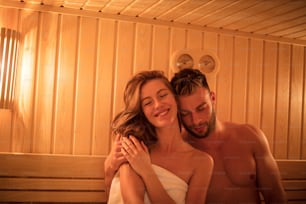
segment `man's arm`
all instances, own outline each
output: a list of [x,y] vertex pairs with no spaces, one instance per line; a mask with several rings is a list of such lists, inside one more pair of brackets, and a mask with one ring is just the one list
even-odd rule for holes
[[110,154],[107,157],[104,164],[105,178],[105,183],[107,196],[108,196],[112,181],[121,164],[122,164],[127,161],[121,152],[121,147],[122,147],[119,134],[115,138],[114,143],[111,150]]
[[252,128],[256,135],[257,141],[255,148],[255,155],[257,175],[257,181],[260,192],[262,193],[265,201],[265,203],[287,203],[286,194],[283,187],[279,170],[276,162],[270,150],[267,139],[262,131],[258,129]]

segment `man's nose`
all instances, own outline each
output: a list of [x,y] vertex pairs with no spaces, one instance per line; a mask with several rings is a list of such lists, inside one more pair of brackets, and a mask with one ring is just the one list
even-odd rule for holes
[[199,124],[201,122],[201,118],[199,114],[197,113],[192,113],[192,120],[193,124]]

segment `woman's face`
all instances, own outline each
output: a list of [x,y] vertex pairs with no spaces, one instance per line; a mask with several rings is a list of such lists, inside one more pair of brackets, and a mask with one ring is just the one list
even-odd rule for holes
[[143,85],[140,94],[141,102],[141,106],[145,116],[152,125],[158,128],[170,126],[173,122],[177,120],[177,104],[173,94],[172,93],[162,80],[158,79],[154,79],[147,82]]

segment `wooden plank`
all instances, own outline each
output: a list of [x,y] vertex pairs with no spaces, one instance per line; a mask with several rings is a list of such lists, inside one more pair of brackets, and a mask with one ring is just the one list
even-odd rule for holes
[[65,202],[69,203],[74,202],[79,202],[77,203],[83,202],[87,203],[92,202],[105,203],[106,199],[106,193],[104,192],[85,192],[79,191],[75,192],[55,191],[0,191],[0,202]]
[[[249,26],[242,26],[245,27],[241,29],[242,31],[249,32],[256,30],[268,28],[279,23],[276,23],[282,19],[280,18],[284,18],[282,20],[286,22],[288,20],[288,16],[286,20],[286,16],[286,15],[290,14],[294,13],[298,15],[305,10],[304,5],[305,7],[305,2],[303,1],[291,1],[286,4],[283,4],[276,7],[268,10],[259,15],[254,16],[254,18],[248,18],[249,21],[247,21],[248,25]],[[247,24],[244,23],[244,25],[247,25]]]
[[288,201],[289,200],[300,200],[304,201],[305,204],[306,198],[306,190],[301,190],[303,191],[286,191]]
[[12,125],[12,111],[9,109],[0,109],[0,133],[1,137],[0,142],[0,151],[8,152],[11,151],[11,137],[12,129],[11,131]]
[[[275,132],[275,114],[276,92],[276,81],[277,75],[276,77],[277,69],[277,44],[273,42],[265,42],[264,45],[264,53],[263,51],[264,57],[263,71],[262,92],[262,97],[261,124],[261,128],[265,134],[267,138],[271,148],[271,149],[274,154],[274,142],[279,140],[276,139],[278,138],[274,138]],[[282,127],[282,132],[284,129]],[[279,129],[281,128],[276,128]]]
[[56,56],[56,46],[58,39],[57,38],[58,18],[58,14],[50,13],[41,13],[41,22],[39,48],[41,52],[39,54],[38,68],[37,85],[36,89],[37,95],[36,99],[34,127],[33,140],[33,152],[38,153],[51,153],[52,142],[52,134],[51,136],[52,129],[53,103],[54,83]]
[[234,42],[234,38],[233,36],[225,35],[220,35],[219,56],[221,60],[222,58],[222,63],[220,63],[220,67],[217,75],[216,100],[216,109],[218,112],[218,117],[222,120],[228,121],[230,120],[231,112],[231,99],[232,91],[228,91],[232,89],[232,84],[233,76],[232,78],[233,68],[233,56]]
[[123,101],[123,93],[127,82],[130,78],[133,73],[133,63],[134,58],[133,57],[135,53],[134,47],[135,43],[135,24],[131,22],[125,22],[121,21],[123,22],[118,22],[117,39],[116,49],[117,47],[116,54],[117,56],[114,76],[113,97],[114,106],[113,107],[113,115],[118,113],[124,108]]
[[250,48],[249,46],[250,53],[248,70],[248,74],[247,87],[248,87],[247,94],[247,105],[246,112],[247,116],[246,118],[246,122],[255,126],[256,127],[260,127],[261,113],[262,88],[262,83],[263,61],[263,40],[252,40],[250,43]]
[[[207,15],[206,17],[194,22],[202,25],[206,25],[214,27],[221,27],[225,28],[230,27],[227,25],[231,25],[231,24],[241,20],[242,19],[246,19],[253,15],[257,14],[259,12],[269,6],[269,4],[265,2],[264,0],[263,5],[258,3],[257,1],[237,1],[229,6],[228,6],[215,11],[214,14],[216,15]],[[271,5],[270,5],[271,8],[273,6]]]
[[301,179],[305,180],[306,178],[306,161],[304,160],[277,160],[277,163],[281,173],[281,176],[283,180],[292,179]]
[[95,89],[95,111],[93,112],[94,116],[94,120],[93,137],[94,142],[92,150],[93,155],[105,155],[109,153],[111,147],[111,143],[110,122],[112,118],[112,114],[114,102],[113,93],[114,95],[114,82],[116,50],[116,43],[117,25],[116,21],[112,20],[100,20],[98,32],[97,63],[96,71],[95,75],[96,79]]
[[77,60],[78,38],[78,30],[79,22],[77,17],[67,15],[63,15],[61,25],[60,35],[59,62],[57,84],[57,92],[55,104],[55,119],[54,117],[55,125],[54,129],[55,135],[54,142],[54,146],[51,153],[62,154],[72,154],[73,148],[73,137],[74,133],[73,131],[74,109],[75,94],[76,72]]
[[[197,9],[190,12],[185,15],[181,16],[182,17],[177,20],[178,21],[181,23],[200,23],[201,25],[205,25],[206,23],[206,18],[208,18],[212,15],[209,15],[209,13],[215,12],[218,10],[222,11],[222,9],[227,7],[234,2],[230,0],[220,1],[216,1],[213,3],[209,2],[206,0],[202,3],[205,3]],[[235,4],[240,3],[240,4],[243,2],[238,2],[238,0]],[[207,14],[205,15],[202,14]]]
[[26,191],[35,190],[46,190],[55,191],[53,190],[62,191],[69,191],[67,190],[76,191],[104,191],[105,187],[104,179],[69,179],[47,178],[6,178],[0,177],[0,189],[3,190],[28,190]]
[[[203,52],[208,51],[208,52],[212,52],[215,56],[218,56],[218,45],[219,35],[215,33],[211,32],[205,32],[203,36],[202,43],[203,43],[201,49],[202,47]],[[216,90],[216,76],[217,72],[211,72],[213,73],[208,73],[206,74],[207,80],[209,84],[211,90],[214,91]],[[196,62],[197,64],[199,63],[197,62]],[[198,43],[200,42],[199,40]]]
[[233,78],[233,86],[231,91],[232,93],[232,110],[231,121],[239,123],[245,123],[246,121],[246,115],[247,83],[247,79],[248,57],[248,53],[244,50],[249,48],[248,47],[248,39],[246,38],[241,38],[237,37],[236,39],[235,37],[234,59]]
[[172,54],[171,59],[170,65],[171,69],[170,68],[169,73],[170,79],[174,74],[176,72],[180,70],[175,69],[174,66],[175,57],[173,53],[175,53],[185,49],[187,49],[187,37],[186,30],[184,29],[177,28],[173,27],[170,31],[170,53]]
[[133,68],[133,73],[138,73],[139,71],[152,69],[151,68],[151,61],[152,53],[151,55],[152,49],[152,25],[138,23],[140,24],[136,24],[135,43],[134,57]]
[[[165,71],[164,72],[167,76],[171,68],[171,66],[169,66],[170,60],[170,55],[169,51],[170,43],[170,30],[168,27],[164,26],[154,26],[152,42],[152,54],[151,61],[152,59],[151,66],[154,69]],[[164,57],[167,56],[169,57]]]
[[279,44],[278,53],[278,65],[279,63],[277,74],[277,85],[276,83],[277,98],[275,110],[276,112],[275,119],[276,127],[282,127],[280,128],[276,128],[275,131],[274,145],[275,147],[275,157],[280,159],[284,159],[288,158],[288,149],[290,145],[288,142],[288,127],[290,95],[290,60],[291,52],[290,45],[284,44]]
[[[187,48],[191,50],[197,50],[201,51],[203,42],[203,32],[202,32],[198,30],[188,30],[187,35]],[[194,67],[197,68],[198,63],[196,60],[194,63]],[[199,59],[194,59],[197,60]]]
[[79,36],[80,34],[79,43],[78,69],[76,82],[76,104],[74,117],[74,133],[75,133],[73,154],[78,154],[76,155],[85,154],[91,154],[92,150],[92,123],[94,91],[95,79],[96,60],[97,54],[96,56],[97,36],[97,20],[93,18],[81,17]]
[[[303,107],[302,115],[303,119],[301,129],[302,133],[301,146],[302,150],[301,155],[301,159],[306,159],[306,107],[306,102],[305,98],[306,94],[306,88],[304,88],[302,93],[304,97],[303,101],[301,103],[304,108]],[[306,79],[306,51],[304,48],[304,66],[303,65],[304,69],[303,78]],[[306,80],[304,80],[303,87],[306,87]]]
[[57,178],[61,177],[68,178],[104,178],[104,163],[105,157],[89,156],[65,156],[45,155],[23,154],[6,154],[0,153],[1,161],[0,172],[0,176],[17,176],[21,177],[25,176],[30,177],[52,177]]
[[292,46],[291,72],[290,85],[290,104],[289,127],[289,136],[288,134],[289,141],[288,154],[290,159],[300,159],[302,150],[301,151],[302,133],[302,129],[303,125],[302,123],[303,119],[302,115],[303,107],[301,102],[303,101],[303,83],[305,79],[303,77],[303,72],[306,70],[302,62],[304,58],[304,52],[305,48],[301,46]]
[[29,152],[33,151],[33,125],[34,88],[36,67],[37,57],[38,16],[39,16],[38,12],[33,12],[26,10],[22,10],[20,17],[20,31],[22,38],[23,42],[18,54],[22,56],[19,63],[20,65],[18,73],[20,73],[20,77],[18,82],[19,89],[17,93],[20,93],[20,95],[16,94],[15,102],[17,102],[18,112],[19,117],[14,123],[15,127],[12,129],[13,135],[12,151],[21,152]]
[[284,187],[286,191],[289,190],[306,190],[306,180],[283,180],[282,182]]

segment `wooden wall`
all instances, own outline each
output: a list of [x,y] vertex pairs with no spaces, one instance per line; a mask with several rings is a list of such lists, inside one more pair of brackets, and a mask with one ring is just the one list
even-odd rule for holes
[[252,38],[247,36],[238,36],[167,25],[160,25],[127,20],[109,19],[92,16],[13,8],[4,8],[0,8],[0,25],[18,30],[22,35],[18,65],[18,73],[14,111],[0,110],[0,152],[29,152],[54,154],[93,155],[103,155],[108,153],[111,144],[110,123],[112,118],[122,107],[123,88],[131,75],[139,70],[154,69],[163,70],[170,78],[173,73],[171,67],[171,56],[176,51],[182,49],[209,50],[217,54],[220,60],[220,68],[218,74],[207,74],[212,89],[217,95],[217,113],[220,119],[252,124],[260,128],[265,132],[275,157],[281,159],[306,159],[306,77],[305,46]]

